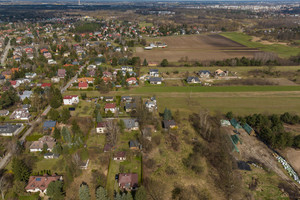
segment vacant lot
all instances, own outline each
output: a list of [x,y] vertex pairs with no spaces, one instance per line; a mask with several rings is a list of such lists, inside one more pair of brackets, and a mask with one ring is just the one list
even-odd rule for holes
[[167,44],[169,46],[164,49],[159,48],[155,48],[152,50],[143,50],[142,48],[138,48],[135,54],[143,59],[145,58],[149,61],[154,61],[159,62],[166,58],[170,62],[177,62],[182,59],[185,60],[186,58],[190,61],[198,61],[217,60],[221,60],[229,58],[240,57],[244,56],[247,57],[253,57],[254,53],[260,51],[255,48],[249,48],[245,46],[219,35],[194,35],[190,36],[173,36],[160,38],[159,40]]

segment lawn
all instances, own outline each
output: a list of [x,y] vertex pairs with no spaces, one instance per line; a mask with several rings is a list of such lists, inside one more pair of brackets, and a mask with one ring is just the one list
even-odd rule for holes
[[257,48],[263,51],[272,52],[276,53],[281,57],[288,57],[298,55],[300,52],[300,48],[296,47],[293,47],[280,44],[273,44],[267,45],[257,42],[250,41],[252,40],[252,36],[246,35],[248,34],[233,32],[228,32],[226,33],[222,33],[221,35],[230,39],[241,44],[251,48]]
[[80,100],[80,101],[76,107],[75,111],[72,111],[71,114],[72,116],[81,117],[88,117],[93,115],[94,107],[94,103],[92,102],[88,102],[85,100]]
[[108,173],[107,177],[107,181],[106,188],[110,197],[113,198],[115,188],[116,190],[117,188],[116,186],[115,175],[119,173],[119,170],[120,162],[116,162],[111,159],[109,165]]

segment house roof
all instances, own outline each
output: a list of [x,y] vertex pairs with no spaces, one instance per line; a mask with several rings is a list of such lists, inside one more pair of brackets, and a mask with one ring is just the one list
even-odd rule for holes
[[79,82],[78,85],[79,88],[84,87],[88,87],[88,83],[86,82]]
[[62,179],[62,176],[55,175],[49,176],[50,175],[45,175],[43,176],[30,176],[27,186],[24,188],[27,190],[35,190],[37,188],[43,191],[44,192],[48,187],[51,182],[57,181]]
[[162,80],[162,78],[160,77],[150,77],[149,81],[152,82],[161,82]]
[[122,121],[123,121],[126,128],[127,129],[131,129],[138,126],[138,122],[137,119],[133,119],[129,118],[127,119],[122,119]]
[[192,82],[190,81],[194,80],[198,82],[200,82],[200,81],[198,77],[188,77],[187,80],[187,82]]
[[49,149],[53,149],[54,145],[56,144],[55,139],[50,136],[44,136],[41,138],[38,139],[40,140],[32,142],[31,146],[30,144],[30,149],[42,149],[44,145],[44,144],[48,144],[47,145]]
[[102,128],[106,127],[107,123],[106,125],[106,122],[101,122],[97,123],[97,128]]
[[129,146],[130,148],[133,147],[139,147],[139,142],[136,140],[130,140],[129,142]]
[[52,128],[56,126],[56,121],[45,121],[43,125],[44,128]]
[[127,79],[126,78],[126,82],[132,81],[136,81],[137,79],[135,77],[131,77]]
[[58,69],[58,71],[57,75],[60,77],[64,77],[66,74],[66,70],[64,69]]
[[122,173],[120,174],[119,175],[119,183],[121,187],[129,187],[127,188],[133,187],[137,187],[138,185],[138,174],[134,173]]
[[42,83],[41,87],[51,87],[51,83]]
[[70,99],[78,97],[78,95],[67,95],[66,97],[65,95],[63,99]]
[[21,128],[21,125],[14,125],[10,124],[6,124],[4,125],[0,125],[0,133],[14,133],[17,129]]
[[116,152],[114,156],[116,158],[122,158],[126,157],[126,152],[124,151],[118,151],[120,152]]
[[249,134],[251,134],[252,130],[253,130],[252,127],[250,127],[246,122],[243,126],[243,129]]
[[169,128],[171,126],[176,126],[176,122],[173,120],[165,120],[163,121],[164,127],[165,128]]
[[126,103],[125,105],[125,109],[133,109],[137,108],[136,103]]
[[116,104],[114,103],[108,103],[105,105],[105,109],[115,108],[116,106]]

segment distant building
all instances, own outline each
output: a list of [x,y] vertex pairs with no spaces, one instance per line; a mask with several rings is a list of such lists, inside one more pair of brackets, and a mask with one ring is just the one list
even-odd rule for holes
[[121,173],[120,175],[119,173],[119,178],[118,183],[119,181],[119,187],[122,189],[129,190],[133,190],[137,188],[138,186],[138,174],[134,173]]
[[65,106],[66,105],[71,105],[79,103],[79,99],[78,95],[67,95],[69,96],[64,96],[63,101]]
[[30,146],[30,152],[39,152],[43,151],[44,145],[47,145],[47,151],[50,151],[51,152],[56,143],[55,139],[50,136],[44,136],[40,138],[38,139],[40,140],[32,142],[32,144]]
[[20,132],[20,131],[23,127],[23,125],[16,125],[10,124],[6,124],[4,125],[0,125],[0,135],[3,136],[13,136]]

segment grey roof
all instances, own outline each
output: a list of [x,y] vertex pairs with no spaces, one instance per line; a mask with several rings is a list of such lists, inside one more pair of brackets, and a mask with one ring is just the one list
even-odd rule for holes
[[129,147],[139,147],[139,142],[136,140],[130,140],[129,143]]
[[153,72],[158,72],[160,70],[156,69],[151,69],[148,71]]
[[165,128],[169,128],[171,126],[175,126],[176,124],[177,123],[173,120],[165,120],[163,121],[164,127]]
[[152,82],[161,82],[162,80],[162,78],[160,77],[150,77],[149,81]]
[[0,125],[0,134],[5,133],[14,133],[17,129],[21,128],[21,125],[14,125],[10,124],[6,124],[4,125]]
[[45,121],[43,126],[45,130],[45,128],[52,128],[56,126],[56,121]]
[[210,74],[212,73],[208,70],[201,70],[197,73],[202,74],[200,73],[206,74]]
[[187,80],[187,82],[192,82],[192,80],[195,80],[196,82],[200,82],[199,78],[197,77],[188,77]]
[[126,129],[131,129],[138,126],[138,122],[137,119],[132,119],[128,118],[130,119],[122,119],[125,125]]
[[125,105],[125,109],[136,109],[137,105],[136,107],[136,103],[126,103]]

